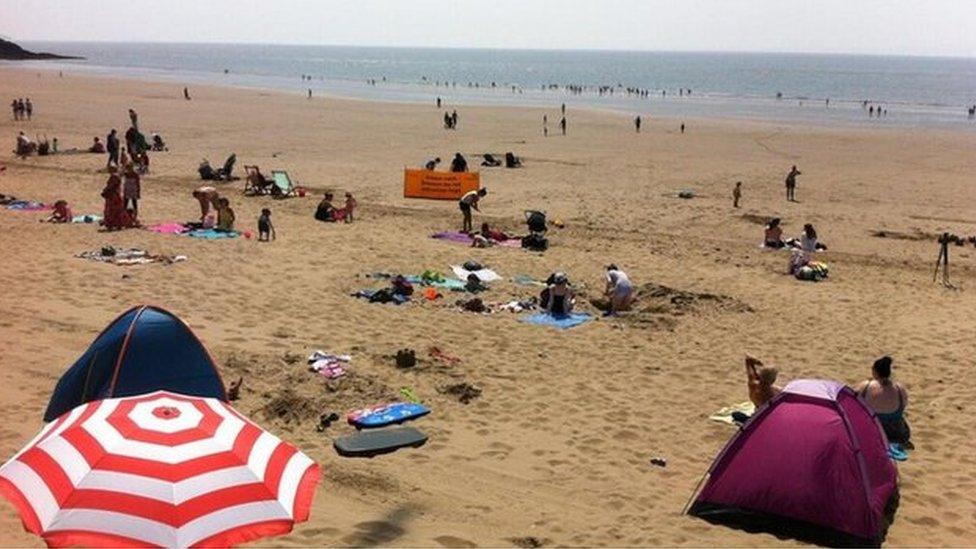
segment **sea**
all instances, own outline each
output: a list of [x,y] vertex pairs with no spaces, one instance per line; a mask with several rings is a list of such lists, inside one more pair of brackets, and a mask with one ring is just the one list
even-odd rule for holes
[[[179,87],[208,84],[267,89],[369,100],[432,103],[440,96],[446,105],[510,105],[602,109],[645,117],[747,119],[830,125],[889,126],[945,126],[976,129],[976,121],[967,114],[976,103],[976,58],[905,57],[852,55],[562,50],[457,49],[217,44],[34,42],[21,44],[28,49],[84,57],[84,60],[18,62],[23,66],[74,73],[170,82]],[[870,116],[870,107],[880,110],[880,116]]]

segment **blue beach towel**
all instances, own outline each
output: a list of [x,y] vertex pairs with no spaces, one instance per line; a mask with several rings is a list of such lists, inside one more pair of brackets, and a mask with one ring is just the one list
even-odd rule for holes
[[523,317],[518,320],[532,324],[548,326],[554,327],[560,329],[569,329],[581,325],[593,319],[588,313],[572,313],[568,315],[553,315],[546,312],[541,312],[532,315]]
[[907,453],[901,444],[895,443],[889,443],[888,449],[888,453],[890,458],[896,461],[907,461],[908,457]]
[[237,238],[240,234],[235,231],[221,231],[214,229],[196,229],[185,233],[189,236],[208,240],[232,238]]

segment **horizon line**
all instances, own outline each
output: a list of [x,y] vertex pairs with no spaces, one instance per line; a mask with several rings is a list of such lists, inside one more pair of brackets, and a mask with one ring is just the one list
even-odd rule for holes
[[[976,58],[976,53],[970,55],[960,54],[883,53],[777,50],[748,50],[666,49],[585,48],[510,47],[488,46],[428,46],[406,45],[374,45],[303,43],[230,42],[219,41],[203,42],[169,40],[153,41],[101,40],[64,40],[42,39],[23,39],[23,42],[94,44],[131,44],[192,45],[305,47],[333,47],[379,49],[463,50],[515,51],[558,52],[609,52],[632,53],[690,53],[713,54],[758,54],[813,55],[860,56],[871,57],[935,58],[972,60]],[[1,39],[14,40],[0,34]]]

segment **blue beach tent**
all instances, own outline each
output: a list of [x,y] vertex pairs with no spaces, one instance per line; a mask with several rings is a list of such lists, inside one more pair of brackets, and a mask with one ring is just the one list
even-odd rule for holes
[[98,336],[88,349],[62,377],[57,384],[44,416],[44,421],[50,422],[79,405],[100,399],[138,395],[158,390],[164,390],[192,396],[211,397],[226,401],[226,391],[212,358],[188,326],[173,314],[158,307],[143,305],[130,309],[115,320]]

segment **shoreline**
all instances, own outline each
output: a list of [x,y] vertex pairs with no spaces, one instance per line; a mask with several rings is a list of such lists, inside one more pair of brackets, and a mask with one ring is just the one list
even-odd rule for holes
[[[280,76],[192,71],[181,72],[149,67],[126,67],[90,64],[66,63],[52,61],[0,61],[0,69],[52,72],[64,71],[75,76],[136,81],[151,83],[219,87],[303,95],[311,85],[314,96],[343,100],[416,105],[432,104],[438,95],[452,105],[470,107],[552,109],[563,103],[575,110],[609,112],[621,115],[672,120],[724,121],[794,126],[798,125],[846,129],[881,129],[914,130],[941,129],[953,131],[976,131],[976,124],[962,116],[948,115],[965,110],[966,106],[941,103],[917,103],[884,100],[882,104],[923,109],[907,115],[901,111],[889,118],[851,118],[848,114],[864,111],[859,105],[862,100],[831,98],[833,109],[823,106],[824,99],[799,96],[776,98],[748,95],[699,94],[693,98],[659,97],[640,99],[628,96],[597,97],[592,89],[580,96],[557,90],[528,89],[518,93],[519,99],[506,98],[509,83],[493,89],[464,87],[444,88],[415,82],[395,81],[365,86],[363,79],[337,78],[295,82]],[[704,111],[682,114],[667,111],[676,108]],[[324,82],[340,84],[331,88],[314,88]],[[217,82],[219,78],[243,79],[235,82]],[[773,110],[786,110],[794,114],[773,113]],[[921,112],[929,112],[935,119],[927,119]],[[602,101],[618,103],[600,105]],[[828,116],[817,116],[818,111]],[[459,90],[462,95],[454,99]]]

